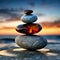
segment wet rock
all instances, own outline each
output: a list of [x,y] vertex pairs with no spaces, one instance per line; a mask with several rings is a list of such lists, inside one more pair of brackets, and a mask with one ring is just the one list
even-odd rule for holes
[[31,35],[39,32],[40,30],[41,32],[42,26],[39,24],[20,24],[22,25],[18,25],[16,29],[17,32],[27,34]]

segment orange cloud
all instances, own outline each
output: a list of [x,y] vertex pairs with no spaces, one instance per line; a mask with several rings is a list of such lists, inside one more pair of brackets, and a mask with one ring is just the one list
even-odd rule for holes
[[[17,25],[22,24],[24,23],[20,21],[13,21],[11,22],[12,21],[8,22],[0,23],[0,35],[13,35],[20,34],[22,33],[18,33],[15,29]],[[60,23],[53,23],[49,22],[46,22],[42,23],[38,23],[42,25],[43,29],[42,28],[41,32],[40,32],[36,34],[43,35],[60,35]]]

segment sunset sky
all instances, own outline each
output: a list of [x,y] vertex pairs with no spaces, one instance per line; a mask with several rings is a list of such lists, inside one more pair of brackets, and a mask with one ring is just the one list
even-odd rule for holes
[[40,32],[38,33],[41,34],[60,34],[60,29],[60,25],[58,25],[59,27],[55,27],[55,22],[56,24],[60,23],[60,0],[0,0],[0,35],[4,34],[2,35],[7,34],[12,34],[13,31],[13,34],[19,34],[15,31],[15,27],[20,24],[23,23],[20,18],[23,14],[23,11],[26,9],[30,9],[34,11],[34,15],[35,13],[38,17],[38,19],[37,23],[40,23],[41,21],[42,25],[44,24],[42,22],[45,22],[46,26],[49,24],[47,22],[50,22],[50,24],[53,23],[54,23],[53,26],[54,24],[53,28],[51,25],[52,28],[44,28],[44,26],[43,25],[43,30]]

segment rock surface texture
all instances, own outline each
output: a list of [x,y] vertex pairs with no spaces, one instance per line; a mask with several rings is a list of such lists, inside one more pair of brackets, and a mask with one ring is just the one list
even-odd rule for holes
[[22,24],[17,26],[16,29],[17,32],[25,34],[26,35],[20,35],[15,38],[15,42],[18,43],[16,44],[23,48],[30,50],[35,50],[43,48],[47,45],[47,40],[44,38],[38,35],[33,35],[36,33],[37,33],[42,30],[42,26],[39,24],[33,22],[37,21],[37,16],[31,13],[34,11],[30,10],[25,10],[24,13],[25,13],[21,18],[21,20],[25,23],[27,24]]
[[32,36],[28,35],[19,35],[21,36],[17,36],[15,40],[16,43],[23,48],[29,49],[30,50],[34,50],[42,48],[46,46],[47,44],[47,40],[40,36],[36,35],[30,35]]
[[42,26],[38,24],[20,24],[22,25],[18,25],[16,29],[17,32],[23,33],[31,35],[32,34],[38,33],[40,30],[41,32]]
[[37,21],[37,16],[33,14],[27,15],[26,14],[22,16],[21,19],[24,23],[32,23],[36,21]]

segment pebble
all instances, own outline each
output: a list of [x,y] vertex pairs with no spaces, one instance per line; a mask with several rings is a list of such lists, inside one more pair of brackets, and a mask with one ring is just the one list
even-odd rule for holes
[[32,23],[36,21],[37,21],[37,16],[33,14],[29,14],[31,15],[23,15],[21,18],[21,20],[25,23]]
[[24,10],[24,13],[28,15],[32,13],[34,11],[32,10]]
[[21,36],[17,36],[15,39],[15,41],[17,44],[18,45],[23,48],[30,50],[34,50],[44,48],[47,44],[47,40],[44,38],[38,35],[19,35]]
[[41,32],[42,26],[39,24],[35,24],[37,23],[33,24],[21,24],[17,26],[16,31],[20,33],[27,34],[31,35],[39,32],[40,30]]

